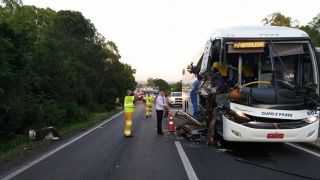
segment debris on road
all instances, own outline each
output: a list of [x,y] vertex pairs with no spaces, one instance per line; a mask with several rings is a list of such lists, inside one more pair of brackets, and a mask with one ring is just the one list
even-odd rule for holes
[[198,140],[202,141],[201,140],[205,141],[205,134],[206,136],[207,129],[205,126],[195,119],[187,114],[181,113],[182,112],[178,112],[176,113],[175,114],[175,120],[177,127],[177,133],[182,136],[189,139]]
[[29,140],[33,141],[48,140],[59,140],[60,138],[60,136],[57,129],[53,126],[49,127],[46,127],[39,130],[29,130]]

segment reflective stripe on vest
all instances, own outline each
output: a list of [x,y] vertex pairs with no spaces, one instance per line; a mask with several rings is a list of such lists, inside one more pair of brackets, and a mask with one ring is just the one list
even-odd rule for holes
[[133,99],[134,101],[134,96],[126,96],[124,102],[124,108],[134,108]]
[[153,100],[151,96],[148,97],[147,95],[146,100],[147,103],[152,103]]

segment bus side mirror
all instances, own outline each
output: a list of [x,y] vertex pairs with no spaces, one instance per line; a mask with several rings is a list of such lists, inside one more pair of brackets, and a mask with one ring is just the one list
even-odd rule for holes
[[185,75],[185,69],[182,70],[182,75]]

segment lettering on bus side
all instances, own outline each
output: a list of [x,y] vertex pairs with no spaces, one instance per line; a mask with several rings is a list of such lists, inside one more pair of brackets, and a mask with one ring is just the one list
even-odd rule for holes
[[281,112],[277,113],[279,112],[262,112],[262,115],[265,116],[281,117],[293,117],[293,114],[291,113],[287,113]]
[[317,115],[318,115],[318,112],[314,110],[310,111],[308,111],[307,114],[308,116]]

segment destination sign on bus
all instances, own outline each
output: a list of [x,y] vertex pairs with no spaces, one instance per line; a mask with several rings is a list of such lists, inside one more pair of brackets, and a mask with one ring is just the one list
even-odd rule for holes
[[250,48],[264,48],[266,44],[265,42],[234,42],[233,46],[235,49]]

